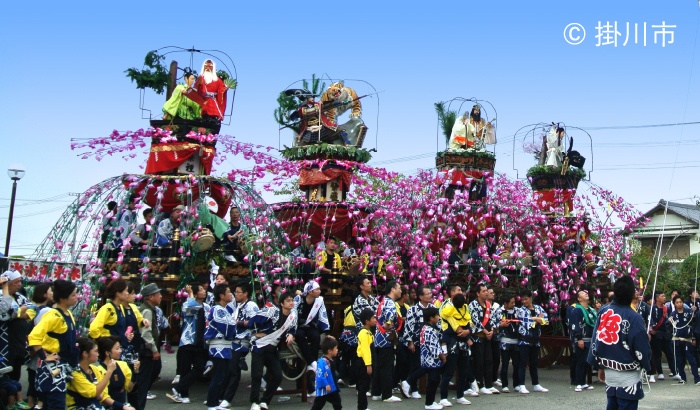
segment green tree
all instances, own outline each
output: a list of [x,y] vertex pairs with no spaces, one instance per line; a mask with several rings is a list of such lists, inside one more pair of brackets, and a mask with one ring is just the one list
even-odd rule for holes
[[[656,275],[656,256],[654,252],[654,248],[647,246],[641,246],[639,242],[635,241],[631,245],[634,250],[631,256],[631,262],[633,267],[639,269],[636,276],[642,278],[649,294],[653,287],[654,279]],[[658,271],[658,279],[656,287],[657,290],[667,292],[674,284],[671,264],[664,258],[662,257]]]
[[698,282],[698,275],[700,275],[700,253],[696,253],[685,258],[681,264],[675,269],[674,280],[676,287],[681,293],[683,297],[687,296],[687,291],[691,289],[696,289]]
[[449,142],[453,127],[457,117],[457,112],[448,110],[446,108],[445,102],[439,102],[434,104],[441,126],[445,139],[447,145]]

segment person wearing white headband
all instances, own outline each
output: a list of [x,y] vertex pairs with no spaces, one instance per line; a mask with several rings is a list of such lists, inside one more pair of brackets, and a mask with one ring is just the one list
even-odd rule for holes
[[[299,347],[305,360],[308,365],[307,370],[316,371],[315,363],[318,358],[318,354],[320,347],[320,341],[321,333],[327,333],[331,330],[324,302],[318,282],[312,280],[305,284],[302,295],[298,295],[294,299],[295,308],[298,315],[298,324],[297,331],[295,336]],[[309,374],[309,381],[307,384],[307,391],[312,397],[315,392],[314,383],[315,378]]]

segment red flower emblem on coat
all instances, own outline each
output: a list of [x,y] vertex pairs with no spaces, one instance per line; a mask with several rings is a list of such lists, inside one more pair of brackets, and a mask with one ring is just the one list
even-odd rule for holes
[[597,339],[602,342],[611,345],[618,343],[621,319],[620,315],[616,314],[611,310],[607,310],[601,317],[599,326],[597,330]]

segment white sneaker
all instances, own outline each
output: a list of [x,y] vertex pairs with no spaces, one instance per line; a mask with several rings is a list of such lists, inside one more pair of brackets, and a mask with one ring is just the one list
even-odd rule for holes
[[470,388],[470,389],[465,390],[464,393],[465,396],[478,397],[479,395],[478,391],[475,391]]
[[366,392],[366,397],[372,397],[370,392]]
[[307,394],[307,397],[312,398],[316,397],[316,392],[314,391],[315,392],[311,392]]
[[346,384],[342,378],[340,379],[338,379],[337,385],[340,386],[340,385],[344,385]]
[[191,403],[190,398],[186,397],[182,397],[181,399],[181,403],[184,404],[189,404]]
[[281,403],[281,402],[285,402],[290,400],[292,398],[289,396],[278,396],[278,397],[277,401]]
[[231,405],[228,401],[224,400],[220,403],[219,407],[225,408],[229,408]]
[[460,398],[459,397],[456,401],[458,404],[469,405],[472,403],[470,401],[463,397]]
[[549,390],[541,386],[542,385],[536,384],[538,385],[533,386],[533,391],[537,392],[541,392],[544,393],[549,392]]
[[526,389],[525,385],[521,385],[517,391],[522,394],[529,394],[530,392]]
[[422,397],[419,392],[416,391],[411,393],[411,398],[414,399],[421,399]]
[[492,392],[490,393],[496,394],[500,394],[500,391],[494,387],[491,387],[489,390]]
[[595,387],[586,384],[581,386],[583,390],[593,390],[594,388]]
[[174,385],[179,383],[180,379],[180,375],[176,375],[172,381],[171,384]]
[[264,402],[261,402],[259,406],[260,406],[260,409],[268,410],[268,404]]
[[207,375],[212,369],[213,367],[213,363],[211,362],[207,362],[204,370],[203,375]]
[[351,384],[346,387],[352,388],[356,388],[356,384]]
[[171,399],[173,401],[177,403],[182,403],[183,398],[181,396],[176,390],[175,388],[172,388],[172,395],[171,393],[167,393],[166,396],[167,397]]
[[146,399],[149,400],[153,400],[158,397],[157,396],[149,391],[147,394]]
[[442,410],[443,408],[444,407],[439,404],[435,403],[430,404],[432,405],[425,405],[424,408],[426,410]]
[[574,390],[576,392],[581,392],[583,389],[584,388],[580,385],[577,385]]
[[678,381],[682,380],[681,376],[678,374],[672,376],[672,379]]
[[478,392],[479,390],[479,389],[478,385],[476,381],[473,381],[470,387],[472,391]]
[[442,399],[438,404],[443,407],[452,407],[453,405],[450,401],[446,399]]
[[252,403],[250,409],[251,410],[260,410],[260,406],[256,403]]
[[663,374],[658,374],[657,377],[658,380],[664,380],[665,378]]
[[510,393],[510,391],[508,387],[506,386],[507,387],[503,387],[501,390],[502,393]]
[[502,387],[502,383],[500,379],[497,379],[497,380],[493,382],[494,386]]
[[650,375],[652,376],[649,376],[649,383],[655,383],[656,381],[654,375]]
[[381,400],[381,396],[371,396],[372,401],[379,401]]
[[480,395],[481,394],[487,395],[491,395],[493,394],[491,390],[487,388],[484,387],[479,390]]
[[402,394],[403,392],[404,397],[409,398],[411,397],[410,385],[405,381],[402,381],[400,384]]
[[403,401],[401,399],[395,396],[391,396],[388,398],[383,400],[383,402],[392,403],[399,402]]

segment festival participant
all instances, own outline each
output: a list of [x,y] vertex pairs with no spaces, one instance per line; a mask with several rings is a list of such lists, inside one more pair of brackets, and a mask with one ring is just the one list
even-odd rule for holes
[[[358,340],[357,336],[363,327],[363,323],[360,319],[360,315],[365,309],[369,309],[373,312],[377,312],[378,302],[375,297],[371,295],[372,287],[371,281],[365,275],[358,275],[355,282],[357,287],[358,294],[351,306],[347,307],[345,317],[348,321],[347,326],[344,319],[344,329],[340,339],[342,347],[347,344],[347,348],[341,355],[341,369],[355,369],[352,363],[354,356],[353,352],[349,350],[357,347]],[[354,384],[354,377],[346,376],[342,377],[350,385]],[[351,321],[348,316],[353,316]],[[345,372],[346,374],[352,372]]]
[[314,259],[315,255],[315,251],[312,244],[311,238],[307,236],[301,241],[300,245],[291,252],[292,262],[292,266],[294,267],[295,271],[304,276],[312,274],[315,268]]
[[401,285],[397,282],[393,280],[386,283],[386,294],[379,303],[377,314],[377,330],[375,331],[374,346],[374,351],[376,359],[373,362],[372,399],[376,401],[379,400],[390,403],[402,401],[401,399],[392,395],[392,386],[394,366],[394,342],[398,339],[397,332],[401,325],[395,303],[399,299],[401,292]]
[[491,341],[494,337],[494,323],[493,310],[491,304],[488,300],[488,289],[485,284],[481,283],[477,285],[476,291],[477,299],[473,300],[469,305],[469,310],[471,317],[472,328],[471,333],[471,338],[473,342],[471,348],[474,359],[474,373],[477,383],[480,387],[479,393],[488,395],[491,394],[498,394],[499,392],[493,385],[492,375],[493,375],[492,345]]
[[513,371],[513,388],[525,383],[520,383],[518,377],[519,355],[518,337],[519,335],[519,321],[517,318],[517,311],[515,307],[515,296],[510,296],[503,299],[503,305],[497,313],[495,318],[498,322],[498,330],[500,334],[499,343],[499,350],[501,354],[501,369],[500,378],[502,385],[501,392],[506,393],[510,392],[508,385],[508,371],[509,363],[512,363]]
[[201,117],[201,107],[191,99],[185,98],[184,94],[192,92],[193,85],[195,81],[195,77],[193,73],[189,71],[186,71],[183,77],[185,84],[179,84],[174,88],[170,98],[167,100],[162,109],[164,114],[163,119],[178,118],[189,120],[197,119]]
[[146,402],[152,383],[152,376],[161,359],[159,342],[158,344],[160,331],[157,324],[155,307],[160,305],[162,298],[161,289],[158,288],[156,284],[152,283],[143,287],[140,292],[143,302],[139,309],[144,319],[144,327],[141,333],[141,349],[139,353],[140,369],[137,380],[138,388],[135,407],[139,410],[144,409]]
[[518,369],[519,373],[518,378],[521,385],[515,390],[522,394],[528,394],[525,384],[525,367],[529,365],[531,381],[533,385],[533,391],[546,393],[550,391],[539,384],[537,365],[539,360],[541,327],[548,324],[548,316],[544,309],[538,305],[533,305],[532,300],[532,292],[527,289],[521,292],[521,297],[522,307],[517,310],[517,317],[520,321],[519,332],[519,364]]
[[645,323],[649,323],[648,322],[651,307],[643,300],[643,296],[638,292],[636,292],[635,297],[632,304],[632,308],[640,314],[644,320]]
[[401,383],[401,388],[405,397],[409,398],[420,399],[421,395],[418,391],[417,381],[419,377],[418,375],[421,368],[420,337],[420,330],[424,322],[425,313],[428,308],[435,307],[432,302],[434,297],[432,291],[426,284],[418,287],[416,292],[418,295],[418,302],[409,308],[406,316],[405,327],[402,339],[411,353],[409,360],[410,362],[409,375],[406,380]]
[[177,205],[172,211],[169,217],[160,221],[157,228],[155,240],[155,245],[161,247],[168,247],[172,246],[175,230],[179,229],[181,213],[186,209],[183,205]]
[[107,287],[105,293],[105,297],[110,300],[104,304],[98,311],[95,317],[90,324],[89,331],[89,335],[92,339],[96,339],[112,335],[130,341],[134,336],[132,331],[127,334],[127,328],[124,310],[122,306],[128,303],[128,296],[127,281],[123,279],[115,279],[110,282]]
[[240,209],[234,205],[230,209],[229,214],[230,218],[229,229],[224,233],[222,242],[227,256],[232,256],[235,261],[242,262],[244,257],[241,247],[241,244],[246,231],[244,226],[241,221],[241,216]]
[[645,325],[639,315],[630,308],[635,290],[633,279],[625,274],[614,283],[614,301],[599,310],[588,358],[588,363],[598,369],[598,379],[606,383],[607,409],[637,409],[638,401],[644,397],[641,369],[651,372],[650,359],[651,351]]
[[121,410],[134,410],[134,408],[123,403],[117,402],[110,397],[107,391],[107,386],[117,366],[116,362],[112,361],[107,367],[106,371],[96,364],[99,358],[99,354],[97,346],[93,340],[83,337],[76,339],[77,346],[80,356],[79,366],[72,374],[72,378],[67,385],[66,406],[67,410],[93,408],[102,408],[102,404]]
[[443,371],[443,376],[440,387],[441,400],[438,404],[444,407],[451,407],[452,403],[448,400],[449,384],[456,370],[458,374],[456,384],[456,403],[467,405],[471,403],[464,396],[471,373],[471,365],[469,359],[469,337],[472,333],[471,325],[472,317],[466,302],[466,298],[459,286],[454,285],[449,288],[450,298],[440,307],[440,317],[442,321],[442,333],[443,353],[447,356]]
[[336,252],[337,246],[337,238],[330,236],[332,237],[327,238],[325,245],[325,250],[323,250],[316,256],[318,270],[322,273],[329,274],[338,274],[342,264],[341,256]]
[[[396,364],[394,372],[393,381],[393,386],[400,386],[401,382],[406,380],[409,374],[410,366],[410,351],[408,348],[408,340],[404,339],[405,328],[404,324],[397,332],[398,342],[395,346]],[[401,286],[401,296],[396,302],[397,312],[399,316],[399,320],[405,323],[406,316],[409,308],[408,302],[409,298],[409,290],[407,286]]]
[[245,358],[250,350],[251,344],[251,332],[248,328],[249,320],[257,314],[259,310],[256,304],[249,298],[251,292],[250,285],[242,283],[236,286],[234,294],[235,302],[230,305],[233,311],[232,318],[235,322],[236,328],[234,339],[232,345],[232,349],[231,360],[229,360],[229,375],[223,396],[223,400],[219,407],[227,408],[230,407],[241,380],[241,372],[248,369]]
[[152,228],[153,216],[153,212],[152,208],[147,208],[141,213],[145,221],[143,224],[138,224],[131,237],[131,243],[133,247],[141,247],[145,250],[149,243],[149,239]]
[[500,344],[498,338],[500,333],[498,330],[501,306],[496,300],[495,296],[495,292],[493,288],[489,286],[487,297],[487,299],[491,304],[494,320],[495,331],[491,340],[492,362],[492,378],[494,386],[502,387],[502,383],[499,377],[500,359]]
[[669,308],[666,304],[666,298],[664,292],[656,292],[654,296],[654,304],[651,310],[649,325],[649,337],[652,353],[651,359],[652,363],[652,371],[649,380],[650,384],[654,382],[654,374],[656,374],[656,379],[660,380],[664,380],[664,376],[661,362],[662,352],[666,357],[671,373],[675,375],[675,364],[673,359],[671,339],[672,335],[671,330],[671,325],[668,319],[671,312]]
[[356,362],[357,392],[357,410],[368,410],[368,405],[367,394],[370,388],[373,370],[373,352],[374,336],[371,329],[376,326],[376,319],[375,310],[368,308],[364,308],[359,315],[359,322],[363,325],[358,334],[358,344],[356,353],[358,358]]
[[118,223],[115,219],[116,214],[118,205],[116,201],[110,201],[107,205],[107,209],[105,214],[103,215],[100,226],[101,232],[100,241],[98,247],[98,255],[101,256],[105,245],[107,242],[112,231],[116,227]]
[[[427,379],[426,396],[424,409],[429,410],[441,410],[444,406],[435,402],[435,397],[437,389],[440,384],[440,370],[445,364],[447,360],[440,341],[440,331],[437,326],[440,320],[440,314],[438,309],[434,307],[428,307],[424,312],[426,320],[420,331],[420,348],[421,370],[428,375]],[[464,404],[470,404],[470,402],[462,397]]]
[[[38,324],[43,316],[54,304],[52,284],[45,282],[35,286],[32,297],[33,307],[34,312],[33,327]],[[36,372],[40,362],[39,358],[35,355],[30,355],[30,359],[27,365],[28,378],[27,399],[28,408],[42,408],[44,400],[43,395],[36,390]]]
[[14,270],[9,270],[0,275],[2,295],[0,299],[0,354],[14,370],[9,374],[11,380],[19,381],[21,376],[21,367],[24,363],[26,358],[26,338],[30,331],[34,310],[29,308],[30,301],[19,291],[22,287],[22,277],[20,273]]
[[[195,82],[194,89],[189,89],[182,92],[186,96],[190,96],[193,92],[199,95],[203,101],[201,105],[201,113],[203,119],[212,119],[221,122],[225,114],[227,102],[226,94],[229,88],[217,75],[214,60],[206,59],[203,64],[200,75]],[[201,99],[192,98],[195,102]]]
[[37,370],[36,389],[43,394],[44,404],[47,409],[66,409],[66,376],[78,365],[80,354],[76,346],[76,324],[70,309],[78,302],[78,298],[75,283],[60,279],[53,282],[54,299],[56,303],[55,308],[47,311],[28,336],[28,343],[42,362]]
[[339,360],[339,373],[340,377],[338,381],[339,385],[345,384],[349,387],[356,387],[355,363],[358,359],[356,354],[358,342],[357,337],[357,326],[358,322],[355,318],[352,309],[352,305],[348,305],[343,312],[343,329],[339,338],[339,347],[340,351]]
[[[279,298],[279,307],[272,305],[264,308],[249,320],[248,327],[254,333],[251,339],[251,392],[250,396],[251,410],[267,409],[273,395],[281,383],[282,375],[277,346],[283,338],[288,346],[294,341],[297,324],[297,312],[294,308],[294,294],[285,291]],[[268,378],[266,390],[261,399],[260,390],[264,368],[268,369]]]
[[685,370],[685,365],[687,360],[694,378],[694,383],[700,386],[700,376],[698,373],[698,365],[695,355],[695,345],[696,341],[693,337],[692,323],[694,313],[690,308],[684,307],[684,302],[679,294],[673,298],[674,309],[669,318],[673,331],[672,343],[674,344],[673,349],[675,360],[675,368],[678,372],[672,377],[681,384],[685,384],[687,381]]
[[334,410],[341,410],[342,408],[340,393],[334,370],[334,359],[338,353],[338,342],[333,336],[327,336],[320,346],[323,355],[318,361],[317,369],[315,378],[316,392],[314,402],[310,410],[319,410],[323,408],[326,402],[330,402],[333,406]]
[[214,287],[215,304],[210,311],[207,320],[208,326],[203,338],[207,341],[209,356],[213,363],[212,376],[208,391],[206,404],[209,410],[218,410],[219,403],[218,399],[222,392],[226,388],[224,384],[228,376],[229,362],[231,358],[232,346],[232,342],[234,338],[236,329],[236,324],[231,314],[232,310],[227,305],[232,302],[233,296],[227,284],[219,284]]
[[565,150],[565,129],[552,122],[552,126],[547,134],[546,139],[547,145],[545,165],[552,167],[558,168],[562,166],[563,157],[563,153]]
[[204,303],[207,293],[203,285],[196,283],[185,287],[188,297],[182,307],[183,327],[176,358],[178,371],[176,386],[172,390],[172,394],[166,394],[167,397],[176,402],[190,404],[189,389],[193,383],[201,377],[204,371],[204,367],[208,357],[204,336],[206,328],[206,319],[209,315],[211,309],[210,305]]
[[592,336],[597,315],[595,311],[589,306],[589,299],[587,291],[578,291],[577,298],[578,303],[574,305],[574,308],[567,320],[567,324],[569,328],[569,333],[572,345],[573,359],[576,363],[575,376],[575,392],[580,392],[584,390],[593,390],[594,387],[586,384],[586,376],[588,372],[587,360],[590,347],[590,341]]
[[367,275],[372,275],[372,277],[376,277],[378,275],[383,271],[385,262],[380,249],[378,240],[372,239],[370,242],[370,250],[369,254],[365,253],[363,256],[363,273]]
[[[330,330],[330,326],[324,302],[318,282],[314,281],[309,281],[304,287],[303,293],[294,298],[294,307],[297,312],[297,326],[295,338],[305,360],[307,364],[307,371],[316,372],[316,362],[319,350],[321,333],[327,334]],[[307,386],[308,393],[312,398],[314,393],[313,382],[309,373],[310,382]]]
[[[113,375],[107,386],[109,397],[114,400],[113,409],[124,409],[127,402],[128,404],[127,392],[131,392],[134,388],[135,384],[132,380],[132,371],[129,364],[121,360],[122,351],[118,336],[109,336],[96,339],[99,355],[99,365],[106,374],[113,361],[117,365],[112,374]],[[133,373],[138,374],[140,364],[137,359],[130,365],[134,368]]]
[[114,230],[114,234],[112,244],[111,243],[112,248],[117,249],[124,246],[129,247],[131,246],[131,240],[135,227],[137,216],[135,209],[136,206],[135,201],[135,197],[129,195],[126,208],[119,213],[117,217],[118,223],[118,227]]
[[472,111],[468,114],[465,112],[463,116],[457,118],[451,132],[449,146],[449,150],[474,148],[478,149],[483,148],[484,143],[495,143],[495,136],[493,126],[491,122],[486,123],[481,117],[480,112],[481,106],[477,104],[472,107]]
[[[141,328],[147,327],[151,324],[144,320],[140,310],[135,304],[136,294],[136,286],[131,282],[127,282],[127,286],[128,296],[127,303],[122,305],[124,312],[127,332],[133,333],[133,338],[120,338],[120,343],[122,350],[122,358],[130,367],[134,372],[133,364],[139,360],[139,354],[142,345]],[[127,393],[129,403],[137,403],[137,388],[135,388]],[[157,368],[158,362],[155,363]]]

